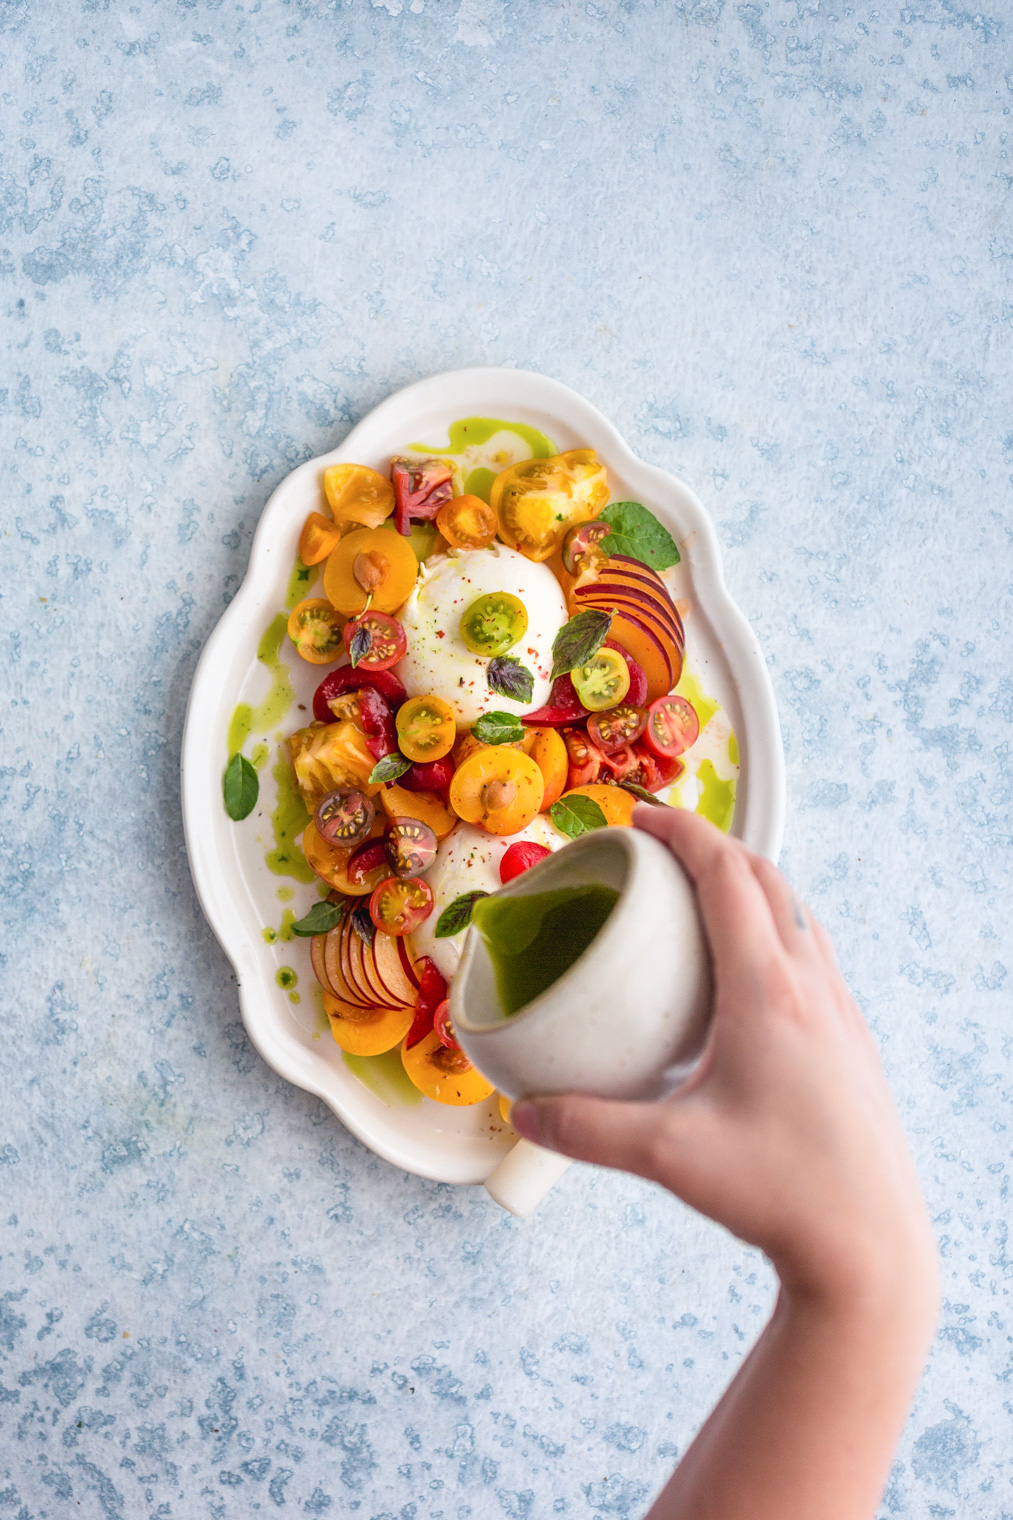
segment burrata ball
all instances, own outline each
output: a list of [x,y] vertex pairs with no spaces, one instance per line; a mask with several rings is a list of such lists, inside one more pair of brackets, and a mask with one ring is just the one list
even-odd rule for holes
[[509,837],[494,836],[475,826],[460,822],[449,837],[440,843],[436,860],[426,873],[425,880],[433,894],[434,904],[431,914],[411,935],[414,957],[430,956],[446,979],[451,980],[457,970],[466,936],[464,930],[454,937],[436,938],[435,930],[440,914],[460,896],[473,891],[497,892],[501,885],[499,872],[500,862],[507,849],[517,841],[530,841],[555,851],[567,842],[545,814],[539,814],[527,828]]
[[[498,543],[488,548],[439,555],[422,565],[415,589],[398,615],[408,639],[408,651],[395,669],[409,696],[437,695],[453,707],[459,729],[470,728],[483,713],[495,710],[523,715],[545,704],[551,690],[552,644],[568,616],[562,588],[551,570]],[[506,591],[522,601],[529,621],[524,636],[507,651],[532,673],[534,680],[532,700],[526,705],[493,691],[486,682],[489,659],[469,651],[458,632],[462,613],[482,595]]]

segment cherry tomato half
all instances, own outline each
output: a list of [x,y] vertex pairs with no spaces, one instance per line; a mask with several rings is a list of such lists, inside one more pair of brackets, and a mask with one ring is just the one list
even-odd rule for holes
[[433,1028],[444,1047],[449,1049],[460,1050],[460,1046],[455,1037],[452,1023],[449,1016],[449,1000],[445,999],[439,1004],[434,1013],[433,1020]]
[[344,629],[344,641],[356,670],[386,671],[403,657],[407,650],[407,636],[401,623],[385,613],[371,611],[348,621]]
[[447,983],[430,956],[422,956],[415,963],[414,970],[420,986],[414,1021],[406,1037],[406,1048],[410,1049],[433,1030],[435,1011],[447,997]]
[[572,575],[577,576],[589,563],[597,563],[596,558],[607,562],[608,554],[601,547],[603,540],[613,531],[608,523],[594,520],[578,524],[567,531],[563,541],[562,554],[564,568]]
[[397,750],[397,738],[393,711],[387,699],[371,686],[362,686],[359,692],[360,715],[367,747],[374,760],[378,761]]
[[317,688],[313,700],[313,715],[318,722],[329,723],[333,721],[334,715],[329,704],[332,699],[336,699],[349,691],[370,687],[376,690],[384,697],[391,708],[396,710],[406,699],[406,692],[399,678],[391,672],[360,670],[344,665],[328,673]]
[[618,651],[603,646],[584,664],[571,671],[573,683],[583,706],[593,712],[599,712],[612,707],[623,701],[630,687],[630,673],[626,661]]
[[468,494],[454,498],[440,507],[436,520],[437,528],[451,546],[460,549],[479,549],[489,546],[496,537],[498,522],[496,514],[488,503],[477,496]]
[[311,598],[301,602],[293,609],[288,620],[287,632],[299,655],[309,663],[322,664],[336,660],[342,652],[342,619],[327,599]]
[[437,760],[449,753],[456,739],[456,721],[453,709],[438,696],[424,696],[410,699],[399,709],[396,720],[400,750],[410,761],[423,762]]
[[381,838],[365,841],[352,854],[347,863],[346,874],[351,882],[358,887],[366,884],[369,875],[382,866],[385,872],[389,871],[386,854],[385,841]]
[[395,875],[403,880],[419,875],[431,866],[436,857],[438,845],[435,833],[427,824],[415,818],[399,816],[393,820],[386,839],[387,858]]
[[361,792],[352,788],[342,787],[327,793],[317,805],[314,817],[314,823],[321,837],[331,843],[346,848],[351,848],[359,844],[369,836],[374,821],[375,811],[372,801]]
[[452,780],[455,767],[449,755],[430,762],[414,763],[399,779],[399,785],[408,791],[417,792],[428,791],[445,792]]
[[500,862],[500,880],[504,885],[527,870],[552,853],[547,847],[528,841],[517,841],[506,850]]
[[504,654],[523,637],[528,625],[528,614],[522,601],[510,593],[496,592],[482,595],[470,604],[461,616],[459,627],[460,636],[466,647],[474,654],[485,657],[492,657]]
[[601,750],[609,754],[635,742],[645,730],[648,715],[644,709],[629,703],[621,703],[615,707],[591,714],[588,720],[588,733]]
[[369,905],[370,917],[378,930],[394,937],[408,935],[429,916],[433,908],[433,895],[427,884],[419,878],[398,879],[392,876],[377,887],[370,898]]
[[648,719],[644,737],[647,746],[657,757],[675,758],[695,743],[700,731],[699,719],[693,706],[683,697],[670,694],[653,702],[648,711]]

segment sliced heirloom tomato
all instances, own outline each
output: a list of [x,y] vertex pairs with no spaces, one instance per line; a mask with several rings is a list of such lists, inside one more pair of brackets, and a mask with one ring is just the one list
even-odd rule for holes
[[683,762],[677,758],[655,756],[648,748],[643,737],[631,748],[637,764],[624,779],[634,781],[653,793],[664,790],[673,784],[686,771]]
[[341,528],[328,518],[317,512],[311,512],[307,518],[301,532],[298,549],[299,559],[307,566],[315,565],[326,559],[339,542],[341,535]]
[[581,704],[569,672],[556,678],[552,685],[548,702],[541,708],[522,716],[521,721],[527,726],[562,726],[577,723],[586,718],[588,710]]
[[591,449],[577,449],[549,458],[528,459],[509,467],[498,475],[492,485],[490,499],[498,518],[500,536],[507,545],[535,561],[545,561],[559,548],[569,528],[577,523],[596,518],[609,500],[609,491],[605,469]]
[[501,859],[499,871],[501,883],[505,884],[522,874],[553,852],[546,847],[530,841],[518,841],[508,847]]
[[467,494],[452,499],[441,506],[436,517],[436,525],[443,537],[454,548],[470,550],[488,547],[496,537],[498,521],[492,507],[478,496]]
[[377,762],[398,749],[394,714],[388,700],[374,688],[366,686],[359,691],[360,716],[367,746],[372,756]]
[[568,772],[566,785],[569,790],[597,781],[603,767],[605,757],[584,729],[565,729],[563,735],[568,757]]
[[289,616],[287,627],[288,636],[301,657],[309,663],[320,664],[334,662],[342,652],[343,644],[341,620],[328,600],[321,598],[309,598],[298,603]]
[[402,658],[407,650],[407,637],[402,624],[387,614],[371,610],[347,622],[342,636],[355,670],[381,672],[388,670]]
[[369,911],[373,923],[378,930],[392,937],[399,937],[409,934],[428,918],[432,911],[434,901],[432,891],[423,879],[413,877],[402,880],[392,876],[377,887],[370,898]]
[[395,499],[394,521],[399,534],[409,535],[411,518],[428,520],[436,518],[442,506],[454,497],[453,469],[445,460],[437,458],[417,459],[396,457],[391,460],[391,481]]
[[588,736],[606,754],[612,753],[626,745],[632,745],[643,733],[647,723],[647,714],[644,709],[627,701],[604,711],[592,713],[588,720]]
[[384,697],[391,708],[395,710],[407,699],[405,689],[399,678],[390,672],[382,671],[359,670],[347,665],[330,672],[316,689],[313,700],[313,716],[318,722],[331,723],[334,715],[330,703],[337,700],[349,692],[368,687],[375,689]]
[[700,731],[698,715],[692,705],[683,697],[672,694],[657,699],[649,708],[644,738],[646,745],[654,755],[663,758],[676,758],[695,743]]
[[630,671],[620,651],[602,646],[588,661],[570,672],[578,697],[585,708],[594,713],[613,707],[622,702],[628,692],[630,683]]
[[405,1038],[405,1048],[410,1049],[433,1030],[435,1011],[447,997],[447,983],[430,956],[422,956],[415,963],[415,972],[419,983],[418,996],[415,1008],[413,1022]]
[[382,475],[366,466],[353,464],[339,464],[325,469],[323,478],[324,494],[337,524],[353,523],[377,529],[394,511],[394,492],[390,481]]
[[401,753],[410,761],[423,762],[438,760],[451,751],[456,738],[456,720],[454,711],[447,702],[437,696],[422,696],[408,699],[398,711],[396,722]]
[[347,616],[357,616],[368,609],[390,614],[398,611],[415,587],[418,571],[418,561],[409,541],[387,529],[362,527],[345,533],[326,561],[322,588],[335,609]]
[[493,592],[482,595],[469,604],[461,616],[459,624],[460,637],[467,649],[478,656],[490,658],[504,654],[523,638],[528,626],[528,614],[523,602],[513,594],[506,592]]

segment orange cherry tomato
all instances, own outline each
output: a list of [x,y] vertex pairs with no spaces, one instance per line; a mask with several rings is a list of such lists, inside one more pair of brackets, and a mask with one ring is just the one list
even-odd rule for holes
[[326,559],[339,542],[341,535],[341,528],[325,516],[313,511],[306,519],[300,537],[298,551],[299,557],[305,565],[309,566],[317,564]]
[[288,635],[300,656],[309,663],[322,664],[336,660],[343,651],[343,620],[327,599],[311,598],[300,602],[291,612],[287,627]]
[[[407,638],[403,627],[396,619],[384,613],[371,611],[347,622],[344,631],[344,641],[356,669],[376,672],[388,670],[402,658],[407,650]],[[360,633],[361,637],[353,649],[353,641]]]
[[450,752],[456,739],[456,721],[453,709],[438,696],[423,696],[409,699],[398,710],[396,721],[400,750],[405,757],[414,762],[425,762],[438,759]]
[[495,510],[478,496],[467,494],[451,499],[441,507],[436,518],[436,525],[442,535],[452,547],[460,549],[478,549],[488,547],[496,537],[498,522]]
[[419,878],[398,879],[392,876],[379,885],[371,895],[369,903],[370,917],[378,930],[394,937],[403,936],[410,933],[429,917],[433,908],[433,894],[426,882]]
[[700,732],[699,720],[696,711],[686,699],[673,693],[656,700],[649,709],[644,739],[647,746],[652,753],[661,758],[675,758],[693,745]]

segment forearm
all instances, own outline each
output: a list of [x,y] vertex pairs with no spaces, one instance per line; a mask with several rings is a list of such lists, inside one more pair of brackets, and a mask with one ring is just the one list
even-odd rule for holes
[[869,1520],[875,1513],[935,1324],[932,1281],[916,1291],[880,1304],[833,1310],[782,1293],[771,1321],[650,1512],[649,1520],[812,1520]]

